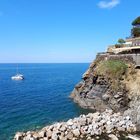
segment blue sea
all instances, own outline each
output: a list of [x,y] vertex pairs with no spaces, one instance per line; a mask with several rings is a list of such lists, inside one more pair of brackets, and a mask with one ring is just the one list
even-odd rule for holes
[[11,140],[17,131],[23,131],[34,130],[39,129],[49,124],[59,121],[64,121],[77,116],[81,114],[86,114],[88,111],[81,108],[70,99],[69,96],[74,87],[81,79],[82,75],[87,69],[89,65],[85,63],[81,64],[75,64],[19,64],[19,70],[24,76],[26,80],[20,81],[15,81],[11,80],[11,76],[16,75],[16,64],[0,64],[0,140]]

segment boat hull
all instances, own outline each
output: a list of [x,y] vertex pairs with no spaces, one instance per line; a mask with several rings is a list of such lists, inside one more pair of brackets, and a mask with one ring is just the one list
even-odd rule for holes
[[23,80],[24,79],[23,75],[15,75],[17,76],[12,76],[11,79],[14,80]]

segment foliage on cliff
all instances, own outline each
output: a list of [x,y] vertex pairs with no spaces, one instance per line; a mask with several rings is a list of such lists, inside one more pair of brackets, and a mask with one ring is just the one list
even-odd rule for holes
[[118,38],[118,43],[121,44],[125,43],[125,40],[121,38],[119,40]]
[[133,37],[140,37],[140,16],[136,18],[132,23],[132,25],[135,27],[132,28],[131,33]]
[[136,18],[132,23],[133,26],[140,25],[140,16]]
[[107,76],[112,79],[116,78],[115,79],[121,78],[122,75],[126,72],[127,68],[127,66],[123,61],[119,60],[109,60],[105,61],[102,61],[99,65],[97,69],[98,74],[101,75]]
[[134,27],[131,31],[132,35],[135,37],[140,37],[140,28],[138,27]]
[[125,74],[126,74],[127,68],[127,64],[124,62],[120,60],[103,60],[105,61],[101,61],[98,66],[97,69],[97,74],[100,75],[101,75],[107,78],[107,79],[111,79],[109,80],[111,83],[112,89],[114,90],[118,90],[120,86],[120,81]]

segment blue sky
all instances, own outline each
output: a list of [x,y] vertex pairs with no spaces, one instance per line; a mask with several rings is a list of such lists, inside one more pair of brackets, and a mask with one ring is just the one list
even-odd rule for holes
[[120,38],[124,38],[130,35],[131,23],[133,19],[140,15],[139,4],[140,6],[140,0],[73,0],[0,0],[0,63],[17,63],[24,62],[28,63],[32,62],[37,63],[41,62],[50,63],[55,62],[53,63],[78,62],[90,62],[94,59],[97,52],[105,51],[109,44],[114,44]]

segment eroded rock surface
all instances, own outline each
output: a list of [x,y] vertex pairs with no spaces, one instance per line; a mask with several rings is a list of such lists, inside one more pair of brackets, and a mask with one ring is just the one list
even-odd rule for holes
[[[72,92],[70,97],[83,108],[88,108],[96,110],[101,112],[107,109],[111,109],[115,112],[120,112],[125,115],[128,115],[132,117],[133,122],[137,124],[137,129],[138,127],[140,131],[140,69],[135,69],[135,63],[131,57],[127,57],[122,55],[113,56],[115,55],[110,55],[100,56],[100,55],[96,57],[95,61],[91,64],[89,68],[85,73],[82,78],[82,81],[77,84]],[[127,65],[127,69],[125,73],[121,73],[123,74],[118,78],[110,78],[107,73],[103,75],[98,74],[98,70],[99,70],[98,66],[101,62],[105,61],[109,61],[107,60],[119,60],[123,62]],[[113,88],[113,85],[115,81],[117,84],[116,89]]]
[[89,108],[101,111],[103,111],[106,109],[112,109],[117,112],[118,111],[124,111],[128,107],[129,99],[127,95],[128,95],[128,91],[125,84],[124,85],[123,80],[119,79],[118,80],[118,87],[115,91],[112,85],[114,84],[112,84],[116,79],[112,79],[110,78],[106,75],[99,75],[97,71],[98,64],[103,61],[112,60],[121,60],[125,62],[127,64],[131,63],[129,64],[133,65],[133,61],[129,58],[117,58],[111,57],[107,59],[98,56],[94,62],[92,63],[87,71],[83,76],[82,78],[83,80],[75,86],[75,87],[70,97],[83,108]]

